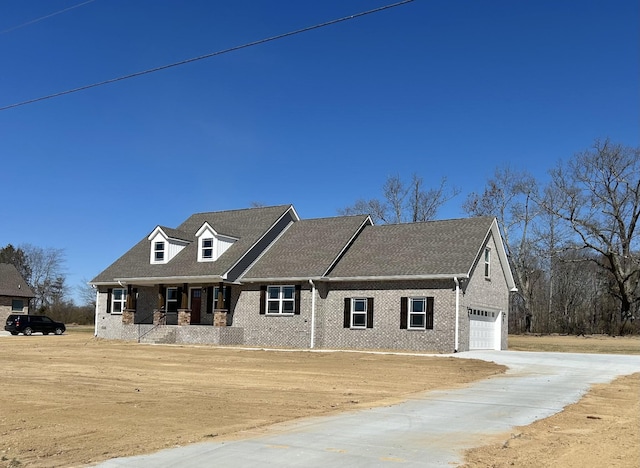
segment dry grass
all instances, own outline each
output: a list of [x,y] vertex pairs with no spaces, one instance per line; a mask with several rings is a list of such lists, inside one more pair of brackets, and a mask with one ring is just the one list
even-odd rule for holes
[[346,352],[320,353],[298,351],[284,352],[189,346],[153,346],[95,339],[90,328],[71,329],[63,336],[10,336],[0,338],[0,367],[3,373],[0,383],[0,467],[18,466],[51,467],[85,464],[116,457],[148,453],[164,448],[217,438],[291,419],[393,403],[412,393],[439,388],[456,387],[504,371],[504,367],[491,363],[443,357],[371,354]]
[[573,336],[565,335],[531,335],[509,335],[509,350],[526,351],[561,352],[608,354],[640,354],[640,336],[613,337],[602,335]]

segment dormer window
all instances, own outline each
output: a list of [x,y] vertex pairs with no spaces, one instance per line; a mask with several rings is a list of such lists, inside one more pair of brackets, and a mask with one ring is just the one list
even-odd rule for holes
[[165,243],[163,242],[155,242],[154,245],[154,258],[156,262],[164,262],[165,258]]
[[165,264],[169,262],[187,246],[190,242],[187,234],[178,230],[158,226],[154,230],[148,237],[150,244],[150,255],[149,259],[151,264]]
[[218,234],[206,221],[196,233],[196,236],[198,240],[198,256],[197,260],[200,262],[214,262],[238,239]]
[[212,238],[205,238],[203,239],[202,240],[202,259],[204,260],[208,260],[213,259],[213,253],[214,239]]

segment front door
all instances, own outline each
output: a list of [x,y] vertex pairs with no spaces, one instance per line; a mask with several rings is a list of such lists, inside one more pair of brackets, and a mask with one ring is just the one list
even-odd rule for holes
[[190,324],[201,324],[201,288],[196,288],[191,290],[190,296],[191,312],[191,317]]

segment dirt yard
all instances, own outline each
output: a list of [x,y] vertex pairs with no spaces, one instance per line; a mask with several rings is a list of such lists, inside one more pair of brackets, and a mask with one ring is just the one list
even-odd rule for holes
[[[536,468],[544,466],[570,468],[613,467],[640,468],[640,383],[640,373],[629,376],[620,377],[608,385],[596,385],[581,401],[568,407],[562,412],[524,427],[515,428],[511,433],[501,435],[490,445],[470,450],[466,454],[465,468],[496,468],[515,467]],[[510,350],[535,351],[623,354],[640,354],[640,337],[574,336],[555,336],[513,335],[508,338]]]
[[63,336],[0,336],[0,467],[50,467],[88,464],[115,457],[146,453],[173,446],[237,435],[243,431],[295,418],[394,403],[409,394],[431,389],[457,386],[504,371],[503,366],[457,359],[339,352],[331,353],[255,351],[206,347],[154,346],[94,339],[90,330],[70,330]]
[[[32,466],[36,467],[77,466],[111,458],[156,451],[168,447],[221,438],[241,437],[243,432],[290,419],[389,404],[399,401],[411,393],[438,388],[459,386],[503,371],[503,367],[478,361],[428,357],[340,352],[329,353],[256,351],[203,347],[151,346],[94,339],[90,329],[70,329],[64,336],[0,336],[0,467]],[[584,400],[560,414],[495,439],[497,445],[476,449],[468,454],[468,467],[535,466],[639,466],[638,440],[640,374],[598,387]],[[586,345],[589,352],[630,352],[640,346],[640,340],[615,339],[615,348],[605,339],[556,337],[548,346],[543,337],[509,337],[512,348],[544,350],[544,346],[558,347],[558,338],[574,353]],[[560,465],[557,457],[567,457]]]

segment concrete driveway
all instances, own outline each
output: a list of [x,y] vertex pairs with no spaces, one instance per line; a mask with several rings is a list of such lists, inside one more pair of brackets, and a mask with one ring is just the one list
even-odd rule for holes
[[407,467],[454,466],[462,461],[462,450],[484,444],[488,435],[509,431],[512,427],[524,425],[559,412],[567,405],[579,400],[592,384],[609,382],[618,376],[640,372],[640,356],[572,354],[562,353],[532,353],[512,351],[477,351],[453,355],[459,358],[481,359],[509,366],[507,374],[483,380],[464,389],[426,392],[398,405],[324,417],[310,418],[273,426],[262,432],[246,432],[242,440],[196,444],[142,456],[114,459],[98,465],[103,468],[128,467],[263,467],[267,466],[290,467],[385,467],[398,466]]

